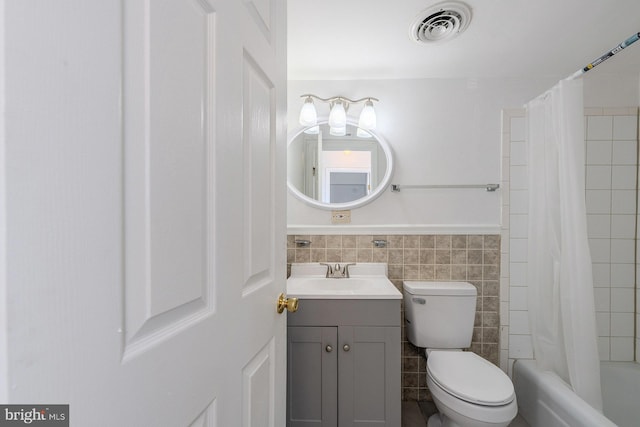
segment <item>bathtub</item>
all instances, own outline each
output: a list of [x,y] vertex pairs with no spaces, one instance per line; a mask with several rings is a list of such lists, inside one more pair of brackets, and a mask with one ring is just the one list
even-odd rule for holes
[[601,362],[601,379],[603,396],[604,416],[578,397],[566,383],[553,373],[540,371],[533,360],[519,360],[514,363],[513,379],[519,406],[519,412],[531,427],[553,427],[557,426],[582,427],[636,427],[640,425],[640,364],[632,362]]

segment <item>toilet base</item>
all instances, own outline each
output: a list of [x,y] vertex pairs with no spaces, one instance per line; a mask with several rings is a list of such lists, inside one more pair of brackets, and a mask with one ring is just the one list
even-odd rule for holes
[[440,413],[436,413],[432,415],[431,415],[428,420],[427,427],[442,427],[442,419]]

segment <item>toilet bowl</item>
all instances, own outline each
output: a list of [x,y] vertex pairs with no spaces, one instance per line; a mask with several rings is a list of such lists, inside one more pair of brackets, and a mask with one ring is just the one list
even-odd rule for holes
[[470,346],[473,329],[477,292],[475,286],[465,282],[438,282],[404,281],[404,298],[407,339],[415,345],[426,349],[427,359],[427,385],[440,413],[430,417],[428,427],[507,427],[517,414],[517,402],[512,382],[506,374],[496,366],[474,353],[460,350]]
[[427,360],[427,384],[436,405],[440,413],[430,417],[428,427],[507,427],[517,414],[517,404],[513,386],[509,378],[499,368],[472,352],[432,351]]

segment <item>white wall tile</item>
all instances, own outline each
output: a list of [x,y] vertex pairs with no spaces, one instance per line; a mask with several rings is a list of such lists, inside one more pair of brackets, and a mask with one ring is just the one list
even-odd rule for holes
[[610,360],[610,338],[608,337],[598,337],[597,341],[598,345],[599,357],[601,361],[606,361]]
[[624,287],[633,288],[635,283],[635,264],[622,264],[614,263],[611,264],[610,285],[613,287]]
[[607,238],[607,239],[611,237],[611,215],[591,215],[587,215],[587,221],[588,237],[591,238]]
[[611,313],[611,337],[634,337],[634,313]]
[[596,312],[605,312],[609,313],[611,305],[610,292],[610,288],[594,288],[594,298],[595,308]]
[[611,292],[611,312],[622,313],[634,313],[634,290],[627,288],[610,288]]
[[510,190],[510,199],[511,201],[510,206],[510,210],[511,214],[528,214],[528,190]]
[[586,165],[610,165],[612,160],[612,147],[613,143],[609,140],[607,141],[587,141],[586,146]]
[[512,238],[510,241],[510,256],[511,262],[527,262],[527,247],[528,243],[527,239],[516,239]]
[[611,267],[609,263],[592,263],[593,281],[595,287],[610,287],[611,281]]
[[611,239],[593,239],[589,238],[589,243],[592,260],[592,262],[601,263],[606,263],[610,262],[611,256]]
[[527,146],[526,142],[522,141],[517,142],[512,142],[510,148],[510,165],[527,165],[528,161],[528,157]]
[[611,238],[633,239],[635,236],[635,229],[636,215],[611,215]]
[[510,267],[510,281],[511,287],[527,287],[527,262],[513,262],[512,260]]
[[613,190],[611,195],[612,199],[611,206],[611,213],[616,214],[636,214],[636,190],[632,189],[633,190]]
[[632,361],[633,359],[634,351],[633,338],[629,337],[612,337],[610,340],[611,356],[610,360],[615,361]]
[[527,238],[528,234],[528,215],[521,215],[515,214],[510,216],[510,234],[512,238]]
[[616,263],[635,263],[634,255],[635,257],[634,248],[635,244],[634,240],[630,239],[611,239],[611,262]]
[[597,332],[599,337],[610,337],[610,317],[611,317],[609,312],[596,312],[596,318]]
[[513,117],[510,121],[510,141],[526,141],[526,119],[523,117]]
[[618,140],[636,140],[637,136],[637,116],[617,116],[613,118],[613,130],[612,135],[613,139]]
[[533,358],[533,349],[530,335],[516,335],[510,334],[509,339],[510,346],[509,351],[509,357],[517,359],[522,358],[529,359]]
[[511,310],[510,313],[509,322],[510,334],[516,334],[521,335],[530,334],[530,330],[529,321],[528,311],[515,311]]
[[612,164],[617,165],[637,165],[637,141],[613,141],[613,149]]
[[[611,188],[617,190],[632,190],[636,189],[636,180],[637,166],[612,166],[611,175]],[[599,166],[593,166],[594,168]]]
[[510,290],[510,310],[528,310],[528,287],[512,287]]
[[606,190],[611,188],[612,178],[612,166],[607,166],[591,165],[586,167],[586,189],[602,189]]
[[611,116],[589,116],[587,119],[587,129],[586,136],[587,140],[608,140],[612,139],[613,133],[613,121]]
[[527,166],[510,166],[510,184],[512,190],[519,189],[528,189],[528,170]]
[[586,190],[586,206],[587,214],[611,214],[611,206],[612,190]]

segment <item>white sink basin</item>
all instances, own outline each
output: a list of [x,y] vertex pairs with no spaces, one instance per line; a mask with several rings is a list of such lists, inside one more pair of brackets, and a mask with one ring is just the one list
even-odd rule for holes
[[369,263],[350,266],[350,278],[325,278],[326,267],[313,263],[308,264],[293,264],[291,277],[287,281],[287,296],[305,299],[401,299],[402,295],[386,276],[386,264]]

